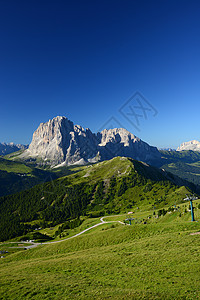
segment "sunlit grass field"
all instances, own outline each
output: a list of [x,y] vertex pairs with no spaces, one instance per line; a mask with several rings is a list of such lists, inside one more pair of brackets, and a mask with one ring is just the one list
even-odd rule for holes
[[[147,218],[147,224],[132,222],[131,226],[119,224],[113,222],[99,226],[78,237],[57,244],[41,245],[34,249],[19,251],[6,255],[0,262],[0,299],[122,299],[200,299],[200,235],[190,235],[200,231],[200,223],[191,221],[190,212],[184,212],[189,203],[179,205],[179,210],[157,218],[151,212],[137,211],[130,215],[141,220]],[[198,207],[199,200],[194,202],[195,210],[195,217],[199,222],[200,216],[200,211]],[[124,220],[127,215],[104,218],[104,221]],[[82,229],[99,222],[99,218],[82,224]]]
[[27,166],[26,165],[21,163],[15,162],[1,158],[0,159],[0,170],[3,171],[12,172],[20,174],[27,174],[31,173],[32,169]]

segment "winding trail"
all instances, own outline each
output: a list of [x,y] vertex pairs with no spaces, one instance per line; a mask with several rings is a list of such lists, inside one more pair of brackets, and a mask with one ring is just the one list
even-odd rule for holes
[[[31,241],[32,245],[21,247],[14,247],[17,248],[22,248],[29,249],[34,248],[40,245],[47,245],[51,244],[60,243],[68,240],[79,236],[92,229],[101,225],[111,223],[117,222],[118,223],[125,225],[125,223],[121,221],[104,221],[104,218],[110,217],[121,216],[119,215],[115,215],[111,216],[105,216],[100,218],[100,223],[98,223],[76,234],[75,235],[61,240],[49,242],[39,243],[32,242]],[[21,240],[20,244],[30,244],[30,242],[22,241]]]
[[[57,241],[49,242],[41,243],[44,244],[49,244],[58,243],[74,238],[81,235],[82,234],[94,228],[104,224],[110,223],[117,222],[124,225],[126,224],[120,221],[104,221],[103,219],[107,217],[105,216],[105,217],[100,218],[100,220],[101,222],[90,227],[84,230],[79,233],[75,234],[75,235],[65,239]],[[108,217],[109,217],[111,216],[107,216]]]

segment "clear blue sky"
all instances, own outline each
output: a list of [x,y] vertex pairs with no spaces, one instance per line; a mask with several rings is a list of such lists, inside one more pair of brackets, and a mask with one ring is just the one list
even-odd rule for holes
[[[121,0],[92,1],[30,0],[1,0],[0,6],[0,142],[30,143],[34,131],[41,122],[45,122],[58,115],[64,115],[77,124],[88,127],[96,133],[111,117],[134,134],[150,144],[159,147],[176,147],[182,142],[194,139],[200,140],[199,122],[200,104],[200,1],[172,0],[147,1]],[[130,109],[129,99],[138,90],[147,101],[146,117],[139,117],[139,130],[134,127],[136,120],[130,124],[130,110],[128,120],[119,110],[125,104]],[[109,126],[109,121],[105,126]]]

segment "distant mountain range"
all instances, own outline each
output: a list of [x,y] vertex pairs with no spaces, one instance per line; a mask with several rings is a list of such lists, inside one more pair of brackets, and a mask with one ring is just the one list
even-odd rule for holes
[[106,160],[119,156],[129,157],[143,162],[151,163],[155,160],[159,159],[161,155],[157,148],[149,145],[125,129],[124,128],[106,129],[96,134],[92,133],[90,129],[85,129],[79,125],[75,125],[65,117],[59,116],[45,123],[41,123],[33,135],[32,141],[28,149],[24,151],[24,153],[20,155],[20,158],[25,159],[31,159],[42,160],[48,163],[52,166],[60,166],[78,164],[82,164]]
[[[159,150],[165,150],[174,152],[175,150],[170,148],[164,149],[158,149],[155,147],[151,146],[125,129],[124,128],[106,129],[98,133],[94,133],[88,128],[84,129],[81,125],[74,125],[72,121],[63,116],[58,116],[45,123],[41,123],[37,129],[33,134],[31,145],[26,145],[10,143],[0,143],[0,155],[6,155],[21,150],[25,150],[16,157],[26,161],[35,161],[37,163],[53,166],[67,166],[75,164],[83,165],[87,163],[93,163],[99,161],[107,160],[117,156],[121,156],[128,157],[151,164],[153,164],[161,158],[161,154]],[[192,150],[200,152],[200,142],[196,140],[183,143],[178,147],[176,151]]]
[[15,144],[11,142],[12,143],[0,143],[0,155],[6,155],[11,153],[14,152],[21,150],[24,150],[28,148],[28,145],[16,144]]
[[[199,173],[200,175],[200,142],[195,140],[190,142],[184,143],[175,151],[172,149],[161,150],[151,146],[123,128],[107,129],[97,133],[93,133],[89,128],[85,129],[79,125],[75,125],[65,117],[58,116],[45,123],[41,123],[38,128],[34,133],[30,146],[18,144],[16,145],[12,143],[6,144],[0,144],[1,155],[9,154],[6,159],[24,164],[32,168],[40,168],[54,171],[54,167],[58,167],[78,165],[83,165],[111,159],[118,156],[129,157],[149,164],[165,170],[194,184],[200,186]],[[25,181],[28,177],[10,173],[11,169],[5,177],[5,173],[7,169],[6,161],[2,161],[1,164],[4,181],[8,179],[11,175],[17,177],[10,181],[13,187],[13,180],[18,182],[18,179]],[[64,176],[67,168],[60,168],[59,170]],[[18,166],[13,167],[14,173],[18,173]],[[22,190],[26,186],[26,182],[22,186]],[[9,187],[9,192],[14,189]],[[39,175],[39,182],[41,176]],[[8,192],[4,191],[4,194]]]
[[196,151],[200,152],[200,142],[196,140],[192,140],[192,141],[182,143],[180,146],[180,147],[177,148],[177,151],[189,150]]
[[176,151],[176,149],[170,148],[158,148],[159,152],[160,150],[169,151]]

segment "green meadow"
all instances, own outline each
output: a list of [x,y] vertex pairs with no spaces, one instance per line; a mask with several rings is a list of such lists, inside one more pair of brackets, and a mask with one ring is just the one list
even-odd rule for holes
[[[104,217],[104,221],[108,222],[97,227],[80,236],[54,244],[43,244],[33,249],[16,251],[5,254],[5,258],[0,260],[0,282],[0,299],[134,299],[200,299],[200,266],[199,262],[200,256],[200,234],[190,234],[200,232],[200,217],[199,200],[193,202],[196,222],[191,222],[191,215],[188,209],[189,203],[180,204],[175,210],[157,217],[158,210],[154,216],[153,211],[136,211],[129,215],[124,215]],[[82,230],[101,221],[97,217],[93,222],[87,220],[82,223]],[[130,216],[134,219],[131,226],[110,221],[123,221]],[[0,249],[11,249],[9,242],[0,244]],[[144,224],[145,219],[147,224]]]
[[[88,166],[74,168],[67,176],[39,185],[25,191],[0,198],[1,225],[0,262],[0,300],[14,299],[151,299],[200,299],[200,199],[193,201],[195,222],[191,222],[191,214],[189,202],[184,202],[185,194],[190,194],[192,190],[187,186],[176,184],[179,180],[171,174],[139,162],[125,158],[118,158]],[[34,248],[28,248],[34,239],[36,243]],[[8,164],[11,169],[17,165]],[[131,226],[128,222],[131,217]]]

